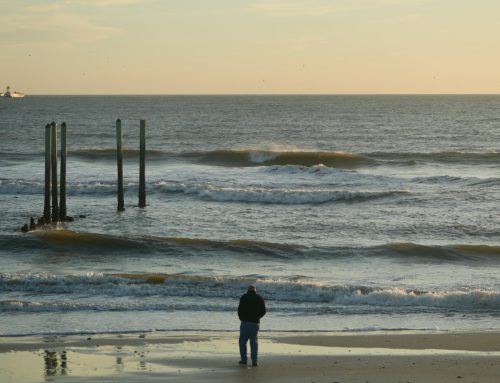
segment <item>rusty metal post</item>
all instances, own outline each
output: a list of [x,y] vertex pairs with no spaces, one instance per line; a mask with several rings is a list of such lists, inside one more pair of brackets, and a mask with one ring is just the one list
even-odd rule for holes
[[116,129],[117,161],[117,211],[125,211],[124,202],[123,176],[123,164],[122,143],[121,120],[117,118],[116,123]]
[[139,205],[138,203],[139,208],[144,208],[146,205],[146,201],[145,178],[145,161],[146,147],[145,140],[146,120],[140,120],[140,158],[139,181]]
[[51,167],[52,189],[52,221],[56,223],[59,219],[58,199],[57,170],[57,130],[55,122],[52,122],[50,126],[51,132]]
[[61,149],[60,154],[61,158],[60,163],[60,194],[59,217],[60,221],[66,221],[67,212],[66,205],[66,166],[67,144],[66,136],[67,132],[67,127],[65,121],[61,125],[60,135],[61,145]]
[[45,196],[44,200],[43,221],[44,224],[50,223],[51,219],[50,191],[51,171],[51,125],[48,123],[45,127]]

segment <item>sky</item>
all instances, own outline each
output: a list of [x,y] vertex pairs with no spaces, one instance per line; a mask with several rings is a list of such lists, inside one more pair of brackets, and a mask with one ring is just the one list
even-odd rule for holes
[[500,1],[496,0],[0,0],[0,88],[10,85],[12,89],[30,94],[396,94],[500,93]]

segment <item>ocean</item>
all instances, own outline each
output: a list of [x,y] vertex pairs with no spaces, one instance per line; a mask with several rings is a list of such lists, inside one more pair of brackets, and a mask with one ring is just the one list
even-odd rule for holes
[[[238,330],[236,307],[248,284],[254,284],[267,301],[268,313],[262,322],[261,331],[461,330],[466,331],[500,330],[500,96],[34,96],[0,101],[0,335],[113,333],[190,330]],[[44,125],[53,121],[68,124],[67,195],[68,214],[76,220],[23,234],[20,226],[42,215],[44,196]],[[124,155],[125,211],[117,213],[115,120],[122,119]],[[146,119],[146,208],[138,209],[139,153],[139,119]]]

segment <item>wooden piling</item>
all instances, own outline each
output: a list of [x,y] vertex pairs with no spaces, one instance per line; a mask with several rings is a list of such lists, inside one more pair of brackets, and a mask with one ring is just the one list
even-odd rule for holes
[[51,167],[52,189],[52,221],[57,222],[59,218],[58,200],[57,169],[57,131],[55,122],[52,122],[50,126],[51,132]]
[[61,123],[60,136],[61,143],[60,156],[61,156],[60,163],[60,190],[59,221],[66,221],[67,212],[66,205],[66,168],[67,142],[66,138],[67,132],[67,127],[65,122]]
[[145,156],[146,152],[145,145],[145,140],[146,120],[140,120],[140,158],[139,181],[139,205],[138,203],[139,208],[144,208],[146,205],[146,200],[145,179]]
[[43,222],[44,224],[50,223],[51,219],[50,193],[51,169],[51,125],[47,124],[45,127],[45,197],[44,201]]
[[123,175],[123,166],[122,143],[121,120],[117,118],[116,123],[116,134],[117,156],[117,204],[118,202],[117,209],[119,211],[125,211],[124,202]]

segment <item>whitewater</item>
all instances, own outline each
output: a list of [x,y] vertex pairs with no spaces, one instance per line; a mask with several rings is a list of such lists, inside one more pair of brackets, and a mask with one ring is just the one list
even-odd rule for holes
[[[262,331],[462,330],[479,331],[500,330],[500,116],[500,96],[50,96],[35,96],[17,100],[0,100],[0,213],[0,335],[55,334],[181,330],[237,330],[236,303],[248,284],[256,284],[270,310],[262,324]],[[51,121],[68,124],[68,213],[76,220],[28,233],[20,232],[21,225],[42,214],[44,186],[44,126]],[[115,119],[122,119],[124,154],[125,212],[116,212],[116,185]],[[139,118],[147,121],[146,209],[138,209]]]

